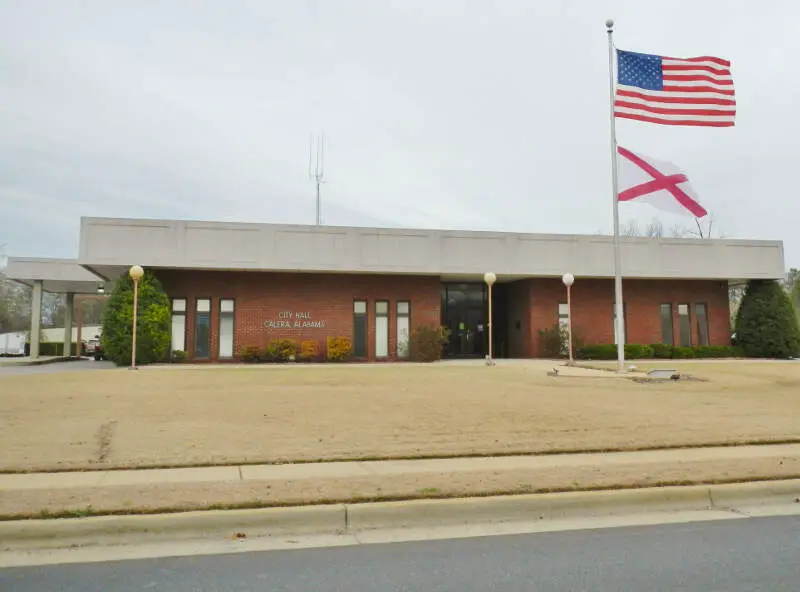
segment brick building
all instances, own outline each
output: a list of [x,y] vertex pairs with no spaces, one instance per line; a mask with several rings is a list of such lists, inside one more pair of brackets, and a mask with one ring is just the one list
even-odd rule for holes
[[[322,349],[328,336],[345,336],[353,340],[356,359],[374,361],[402,359],[409,330],[420,325],[447,325],[453,332],[445,354],[450,357],[483,357],[488,351],[488,286],[482,282],[485,271],[496,273],[497,283],[492,287],[493,350],[496,357],[536,357],[542,354],[538,332],[566,321],[566,292],[560,278],[567,271],[576,277],[572,290],[572,324],[585,343],[615,343],[612,237],[585,235],[542,235],[509,233],[225,223],[161,220],[82,218],[78,260],[9,259],[9,276],[34,286],[34,291],[93,292],[99,284],[111,284],[134,263],[156,272],[173,304],[172,346],[197,362],[235,360],[246,345],[264,346],[274,339],[316,340]],[[730,343],[728,286],[753,278],[776,279],[784,276],[783,247],[779,241],[622,238],[625,343],[691,345],[722,345]]]

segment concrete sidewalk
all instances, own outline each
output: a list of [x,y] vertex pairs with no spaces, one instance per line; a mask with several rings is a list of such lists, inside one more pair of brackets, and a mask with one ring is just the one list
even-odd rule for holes
[[336,462],[272,465],[240,465],[212,467],[49,473],[0,474],[0,491],[11,492],[29,490],[65,490],[73,488],[96,488],[139,485],[244,482],[385,476],[418,475],[428,473],[444,473],[503,472],[570,467],[609,468],[630,465],[658,465],[668,463],[691,463],[708,461],[762,459],[800,458],[800,444],[736,446],[626,452],[436,459],[386,461]]

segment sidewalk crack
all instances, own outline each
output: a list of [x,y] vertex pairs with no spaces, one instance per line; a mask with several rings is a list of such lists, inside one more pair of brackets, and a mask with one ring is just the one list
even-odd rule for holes
[[243,481],[244,480],[243,477],[242,468],[240,464],[238,467],[238,471],[240,479],[241,480]]

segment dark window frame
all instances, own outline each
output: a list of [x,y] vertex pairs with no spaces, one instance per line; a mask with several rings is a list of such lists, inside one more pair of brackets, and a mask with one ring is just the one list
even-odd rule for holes
[[[709,309],[708,305],[704,302],[699,303],[695,303],[695,311],[694,320],[697,330],[697,336],[698,346],[710,346],[710,332]],[[703,307],[703,323],[701,323],[701,316],[698,312],[698,307]]]
[[[209,296],[199,296],[195,298],[194,314],[193,349],[194,359],[201,360],[210,360],[212,357],[212,324],[213,302],[213,298]],[[198,322],[200,315],[208,315],[208,356],[202,356],[198,355]],[[200,312],[198,309],[199,301],[207,300],[209,303],[209,308],[208,312]]]
[[[673,303],[661,303],[659,306],[659,316],[661,331],[661,343],[668,345],[674,346],[675,342],[675,312]],[[667,307],[669,310],[669,340],[664,339],[665,335],[664,331],[665,327],[665,320],[663,314]]]
[[[369,315],[369,303],[367,298],[355,298],[352,305],[353,323],[353,357],[361,359],[368,357]],[[358,335],[359,328],[358,324],[359,320],[363,320],[363,333],[360,340]],[[364,304],[364,312],[360,313],[356,312],[356,306],[359,302]]]
[[[692,330],[692,320],[691,307],[690,303],[682,302],[677,304],[678,320],[678,343],[680,347],[693,347]],[[684,343],[684,328],[682,324],[682,317],[686,316],[686,327],[688,330],[688,343]],[[685,306],[687,311],[685,315],[680,314],[681,306]]]
[[[412,304],[410,299],[402,299],[395,302],[395,342],[397,343],[399,339],[399,318],[408,318],[408,333],[407,338],[409,342],[408,347],[410,347],[410,341],[412,329],[411,319],[412,309]],[[400,304],[408,304],[408,311],[405,313],[400,312]],[[399,350],[395,354],[400,358],[406,358],[410,356],[410,352],[408,350],[405,356],[401,356]]]

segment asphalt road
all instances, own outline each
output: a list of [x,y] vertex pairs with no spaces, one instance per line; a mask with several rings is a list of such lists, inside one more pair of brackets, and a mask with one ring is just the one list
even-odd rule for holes
[[0,570],[0,589],[4,592],[120,592],[153,590],[173,592],[248,592],[389,591],[452,592],[529,591],[655,592],[662,591],[734,592],[743,591],[796,592],[800,587],[800,516],[780,517],[520,535],[299,550],[16,568]]
[[78,371],[108,369],[112,369],[116,367],[113,362],[105,361],[95,361],[91,359],[35,365],[20,366],[8,365],[0,363],[0,377],[15,375],[47,374]]

